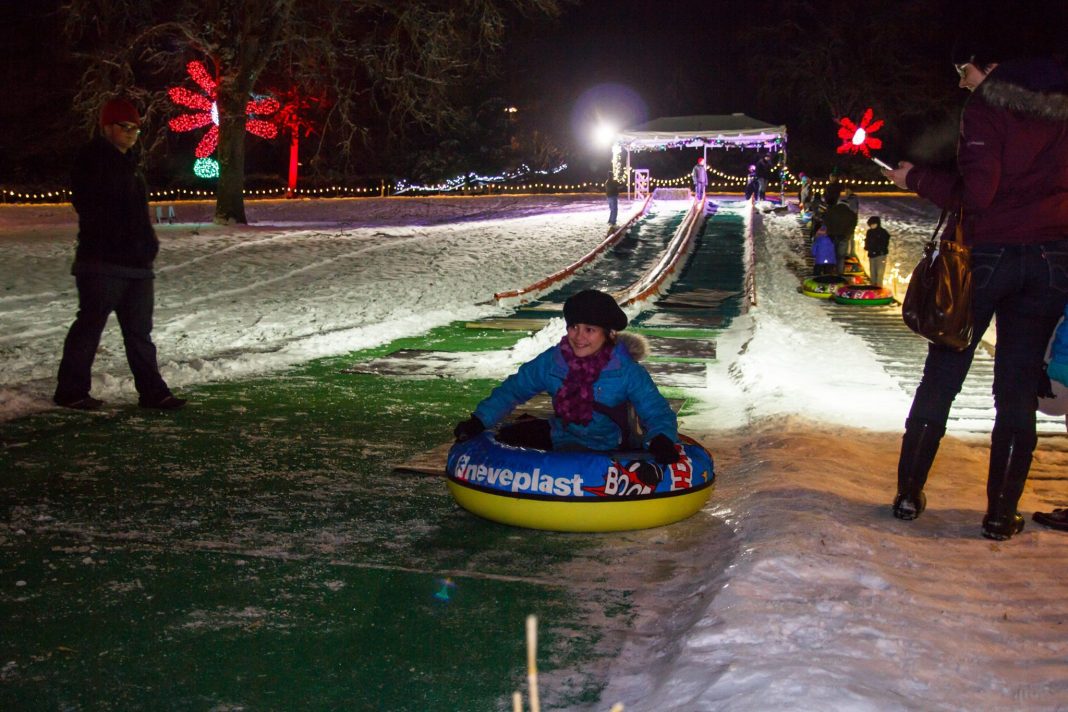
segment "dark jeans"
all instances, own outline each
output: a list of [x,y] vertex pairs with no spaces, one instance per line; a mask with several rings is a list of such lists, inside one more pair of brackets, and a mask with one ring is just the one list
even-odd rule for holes
[[915,395],[909,417],[921,419],[945,426],[954,398],[959,392],[970,367],[976,345],[996,314],[996,342],[993,393],[996,412],[995,429],[1034,434],[1039,376],[1049,340],[1068,300],[1068,239],[1036,245],[977,246],[972,249],[974,335],[970,347],[962,352],[930,344],[921,381]]
[[127,359],[134,377],[135,387],[143,400],[157,401],[171,393],[159,373],[155,346],[150,339],[154,301],[154,279],[132,279],[102,274],[80,274],[75,277],[79,301],[78,313],[66,336],[55,395],[57,400],[73,400],[87,396],[91,387],[91,369],[104,327],[111,312],[115,312],[122,332]]
[[829,236],[835,246],[836,258],[836,266],[838,274],[844,274],[844,269],[845,260],[849,253],[849,240],[847,236]]
[[706,191],[706,184],[702,183],[696,183],[694,191],[696,200],[701,200],[705,197]]

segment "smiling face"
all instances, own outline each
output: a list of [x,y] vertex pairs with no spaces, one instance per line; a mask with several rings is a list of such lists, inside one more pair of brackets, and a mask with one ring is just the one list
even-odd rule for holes
[[579,323],[575,323],[567,327],[567,335],[568,341],[576,356],[581,358],[595,354],[604,346],[608,339],[608,333],[603,327]]

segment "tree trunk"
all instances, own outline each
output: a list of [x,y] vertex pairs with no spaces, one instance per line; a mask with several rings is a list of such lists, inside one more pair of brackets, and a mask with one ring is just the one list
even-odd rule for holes
[[219,170],[214,221],[216,224],[247,223],[243,197],[246,117],[245,110],[247,96],[242,95],[234,96],[234,91],[226,91],[225,85],[220,85],[218,96],[219,120],[219,141],[217,150]]

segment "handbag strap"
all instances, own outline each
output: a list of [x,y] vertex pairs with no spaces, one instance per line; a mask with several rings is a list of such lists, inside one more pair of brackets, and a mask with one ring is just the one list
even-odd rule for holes
[[940,216],[937,224],[928,242],[932,247],[938,243],[938,237],[947,215],[947,210],[943,209]]

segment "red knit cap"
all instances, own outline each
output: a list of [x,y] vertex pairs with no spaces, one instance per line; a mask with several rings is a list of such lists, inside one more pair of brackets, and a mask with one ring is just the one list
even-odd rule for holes
[[128,122],[140,126],[141,120],[137,109],[130,101],[120,98],[114,98],[105,103],[101,109],[100,116],[100,126],[103,127],[122,122]]

